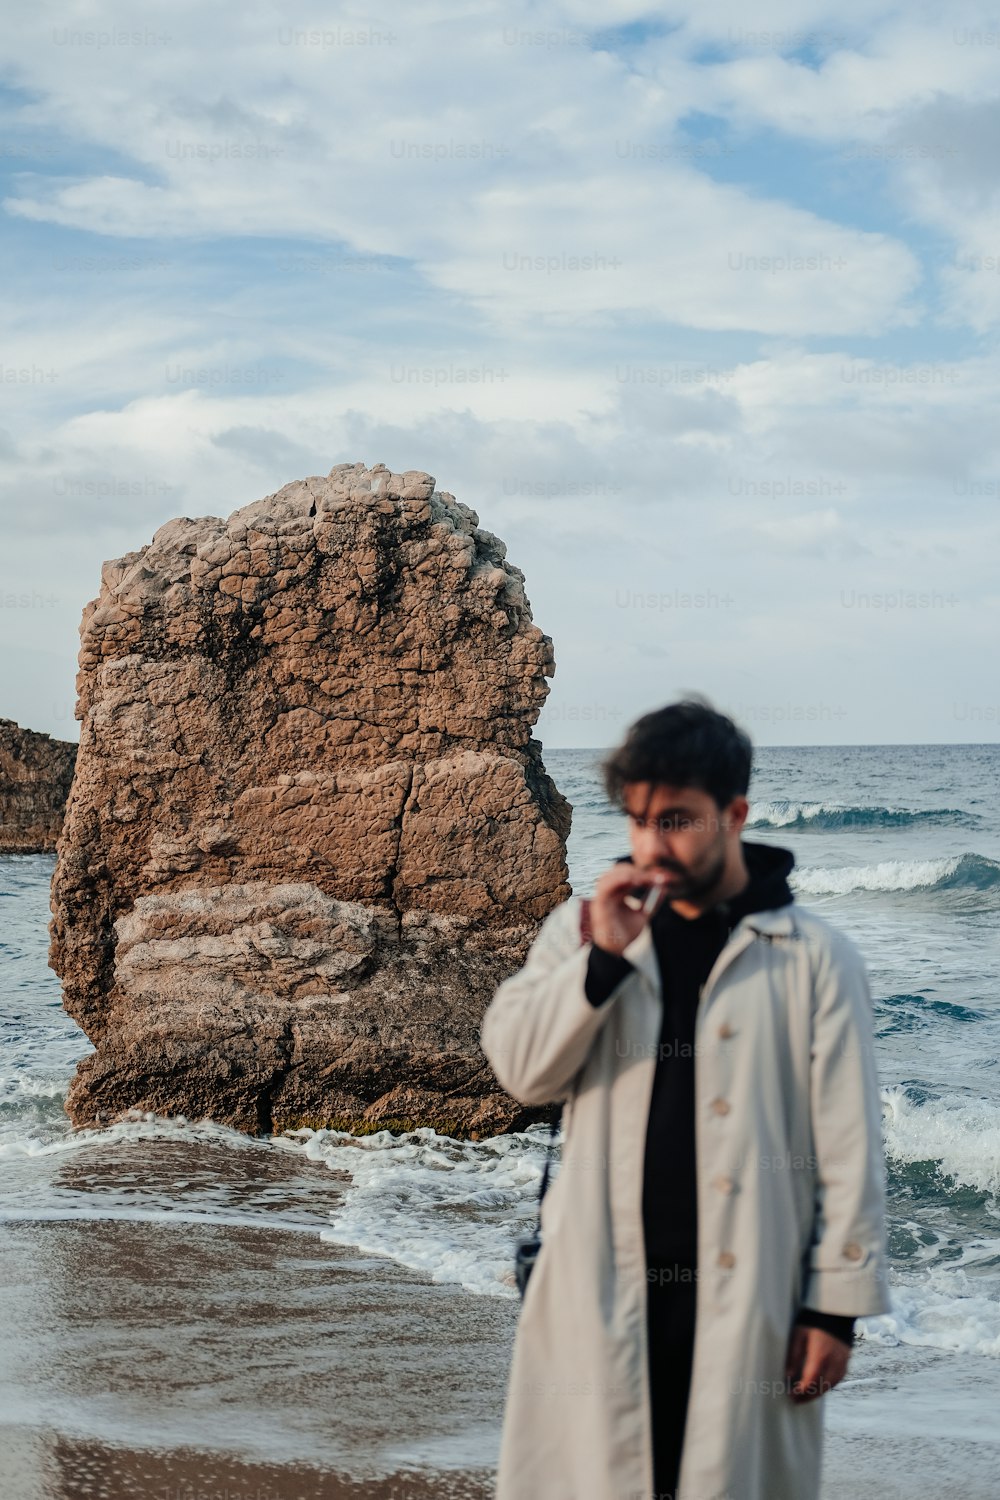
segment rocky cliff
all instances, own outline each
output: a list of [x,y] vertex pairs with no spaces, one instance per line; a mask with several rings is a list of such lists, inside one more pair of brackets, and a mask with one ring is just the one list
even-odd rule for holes
[[486,1134],[521,1125],[529,1115],[499,1089],[478,1045],[479,1020],[498,982],[520,964],[541,918],[569,893],[565,856],[571,809],[546,775],[532,729],[554,668],[551,641],[532,622],[521,571],[506,561],[504,545],[428,475],[356,464],[291,484],[229,516],[173,519],[139,551],[104,565],[100,596],[84,609],[77,686],[81,750],[53,884],[51,963],[63,980],[64,1002],[98,1049],[79,1065],[66,1106],[75,1124],[108,1121],[131,1108],[212,1118],[258,1134],[306,1125],[360,1130],[428,1125],[451,1134]]
[[23,729],[12,720],[0,719],[0,854],[54,851],[62,824],[64,809],[73,777],[77,746],[72,743],[53,739],[46,734]]

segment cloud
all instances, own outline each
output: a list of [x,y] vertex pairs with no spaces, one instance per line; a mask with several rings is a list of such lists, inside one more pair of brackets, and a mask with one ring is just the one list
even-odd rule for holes
[[[0,169],[6,229],[0,370],[10,411],[0,447],[0,494],[8,543],[0,590],[37,585],[56,599],[29,617],[0,613],[10,703],[63,734],[80,607],[96,591],[101,559],[140,546],[173,514],[220,514],[346,459],[428,469],[505,540],[560,663],[548,709],[558,743],[605,742],[637,706],[700,683],[721,701],[762,701],[778,645],[786,694],[805,700],[821,681],[850,708],[847,720],[812,730],[846,739],[953,738],[946,640],[969,678],[988,679],[1000,485],[1000,364],[984,342],[1000,309],[1000,227],[991,153],[998,120],[997,49],[953,34],[986,16],[972,7],[945,21],[865,0],[765,0],[749,21],[734,0],[652,7],[616,0],[496,8],[419,1],[332,20],[321,10],[152,3],[121,44],[85,40],[123,22],[103,0],[52,28],[24,11],[10,25],[8,87],[0,96]],[[958,591],[962,605],[885,619],[842,607],[840,590]],[[562,714],[561,705],[614,705],[620,718]]]
[[[542,319],[555,325],[635,315],[693,328],[792,334],[868,333],[915,321],[907,303],[920,278],[911,251],[885,234],[863,233],[787,203],[719,182],[678,159],[620,161],[622,147],[674,131],[676,110],[649,90],[624,88],[621,67],[584,45],[562,47],[554,65],[541,44],[504,42],[505,31],[432,21],[426,39],[414,29],[337,69],[342,86],[331,96],[307,46],[282,49],[288,64],[279,81],[260,66],[277,44],[249,26],[235,55],[246,87],[260,90],[252,109],[211,88],[211,104],[192,92],[202,68],[183,33],[169,48],[138,47],[128,136],[101,97],[77,92],[64,105],[91,138],[129,151],[137,175],[27,176],[3,204],[11,215],[112,236],[169,239],[208,234],[298,235],[410,260],[430,285],[461,297],[491,326]],[[385,89],[386,81],[441,67],[427,52],[435,31],[446,31],[453,74],[467,55],[484,83],[478,92],[449,88],[432,118],[416,112],[408,92]],[[772,57],[753,64],[745,87],[757,102],[788,97],[793,65]],[[544,86],[537,100],[514,116],[509,106],[510,62]],[[709,98],[727,93],[739,107],[739,64],[720,70],[687,68],[710,79]],[[374,71],[380,77],[379,110],[371,111],[365,82]],[[36,83],[43,88],[55,62],[40,70],[35,52]],[[163,62],[175,54],[179,88]],[[752,72],[785,69],[779,81]]]
[[487,193],[479,202],[476,220],[469,223],[461,252],[422,266],[429,279],[470,299],[490,322],[512,318],[574,321],[613,314],[651,316],[672,324],[710,330],[748,330],[795,335],[874,331],[915,320],[905,303],[919,280],[919,267],[909,252],[885,236],[844,230],[809,213],[709,181],[695,172],[676,170],[657,177],[596,173],[571,182]]

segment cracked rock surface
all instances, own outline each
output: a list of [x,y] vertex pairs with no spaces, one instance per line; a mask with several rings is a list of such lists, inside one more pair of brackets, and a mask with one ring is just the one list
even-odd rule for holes
[[51,852],[55,849],[63,820],[64,808],[72,780],[77,747],[74,743],[53,739],[47,734],[24,729],[12,720],[0,718],[0,854]]
[[325,476],[296,481],[228,517],[175,518],[140,550],[104,565],[100,596],[84,608],[77,684],[81,742],[53,880],[50,962],[63,981],[64,1003],[98,1049],[79,1065],[66,1105],[74,1124],[107,1123],[132,1108],[215,1120],[258,1134],[306,1125],[358,1130],[428,1126],[456,1135],[489,1135],[536,1118],[500,1090],[477,1043],[480,1017],[500,980],[520,966],[542,917],[569,894],[565,853],[571,810],[548,777],[531,731],[555,670],[551,642],[532,622],[521,571],[506,561],[504,544],[426,473],[342,464]]

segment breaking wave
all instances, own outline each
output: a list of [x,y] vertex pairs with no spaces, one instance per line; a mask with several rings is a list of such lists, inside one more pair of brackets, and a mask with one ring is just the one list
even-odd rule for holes
[[954,825],[977,826],[980,819],[960,809],[947,808],[922,810],[869,805],[853,805],[830,802],[800,802],[779,800],[752,803],[746,827],[803,830],[817,830],[897,828],[918,825]]
[[890,860],[871,865],[824,868],[805,868],[792,873],[791,882],[795,889],[805,895],[842,895],[859,891],[882,892],[953,891],[964,892],[983,892],[1000,888],[1000,863],[972,852],[958,856],[920,860]]

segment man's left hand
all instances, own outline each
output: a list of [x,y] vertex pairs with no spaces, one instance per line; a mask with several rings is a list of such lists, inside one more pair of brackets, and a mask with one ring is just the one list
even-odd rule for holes
[[842,1379],[848,1367],[851,1351],[844,1341],[822,1329],[796,1324],[792,1330],[787,1351],[785,1377],[790,1399],[799,1404],[816,1398],[837,1385]]

